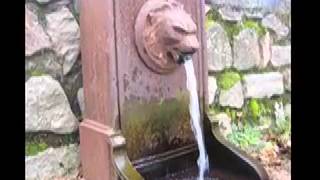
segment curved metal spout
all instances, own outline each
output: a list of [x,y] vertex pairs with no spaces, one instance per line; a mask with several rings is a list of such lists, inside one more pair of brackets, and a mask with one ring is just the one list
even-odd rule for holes
[[209,157],[210,156],[215,158],[210,159],[212,160],[214,165],[218,165],[224,168],[246,174],[249,178],[247,179],[262,180],[269,180],[269,176],[261,164],[257,161],[251,157],[245,152],[241,150],[232,144],[226,139],[222,135],[219,128],[217,123],[215,121],[212,125],[210,122],[210,116],[205,112],[204,123],[204,129],[206,136],[206,147],[209,153]]
[[121,180],[142,180],[144,179],[141,175],[135,168],[132,164],[127,155],[125,144],[125,138],[120,134],[122,133],[118,132],[111,137],[111,143],[113,151],[113,164],[116,171],[116,173]]

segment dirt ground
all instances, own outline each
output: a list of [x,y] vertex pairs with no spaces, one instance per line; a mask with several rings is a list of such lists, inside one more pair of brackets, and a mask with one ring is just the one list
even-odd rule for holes
[[251,154],[254,158],[261,162],[262,164],[265,168],[269,176],[270,180],[291,180],[291,147],[281,147],[275,146],[278,148],[274,148],[266,149],[262,151],[258,154]]

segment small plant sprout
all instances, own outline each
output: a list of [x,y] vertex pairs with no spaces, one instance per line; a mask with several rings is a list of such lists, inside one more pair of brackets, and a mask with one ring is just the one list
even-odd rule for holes
[[285,119],[285,112],[283,106],[283,104],[282,103],[278,103],[276,102],[274,107],[275,109],[274,113],[275,113],[276,122],[284,121]]

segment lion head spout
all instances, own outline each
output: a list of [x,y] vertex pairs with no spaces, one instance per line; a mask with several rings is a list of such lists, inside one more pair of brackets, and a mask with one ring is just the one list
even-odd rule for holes
[[148,67],[157,72],[164,73],[173,71],[176,67],[181,56],[187,54],[194,54],[199,47],[199,44],[196,36],[197,30],[196,25],[189,14],[184,9],[183,5],[173,0],[149,0],[144,5],[140,11],[136,21],[135,31],[136,35],[136,43],[140,55]]

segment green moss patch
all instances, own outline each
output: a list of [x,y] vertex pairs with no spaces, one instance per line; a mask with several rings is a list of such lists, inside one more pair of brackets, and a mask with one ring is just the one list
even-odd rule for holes
[[224,107],[217,105],[213,105],[215,106],[210,106],[208,110],[209,114],[208,112],[209,115],[213,115],[221,113],[225,113],[230,117],[233,121],[237,119],[237,113],[243,111],[241,110],[229,107]]
[[210,9],[206,15],[207,18],[211,20],[220,21],[222,21],[221,14],[220,16],[219,12],[213,9]]
[[205,23],[205,29],[208,30],[215,24],[215,21],[210,19],[206,18]]
[[45,150],[49,147],[58,147],[67,145],[72,144],[79,143],[79,137],[78,132],[76,132],[71,134],[61,135],[50,133],[30,133],[26,134],[25,139],[25,154],[28,156],[32,156],[37,154]]
[[[278,103],[287,104],[291,102],[291,98],[290,94],[283,94],[283,95],[276,97],[276,96],[269,98],[258,99],[252,98],[253,99],[248,99],[244,105],[241,109],[236,109],[228,107],[224,107],[217,105],[219,104],[214,105],[210,105],[208,109],[208,113],[211,114],[225,113],[233,120],[239,121],[237,120],[239,120],[245,124],[247,124],[249,121],[251,125],[261,125],[266,123],[263,121],[270,121],[270,119],[274,119],[274,106],[276,102]],[[237,113],[242,114],[241,117],[238,117]]]
[[208,113],[211,115],[217,114],[221,112],[224,112],[224,107],[217,105],[209,105]]
[[217,81],[218,87],[224,90],[227,90],[234,86],[237,82],[241,80],[241,77],[239,73],[230,71],[225,71],[227,72],[223,72],[223,73],[218,75]]
[[214,10],[215,9],[210,9],[206,16],[206,20],[205,25],[207,31],[210,27],[212,27],[217,21],[223,27],[230,41],[232,47],[233,43],[233,38],[239,34],[241,30],[245,29],[246,28],[252,29],[257,33],[258,37],[260,37],[264,35],[267,31],[262,25],[261,22],[259,22],[251,20],[245,20],[241,23],[230,22],[228,21],[224,21],[218,11]]
[[33,70],[28,72],[30,75],[31,76],[41,76],[46,74],[42,71],[37,69],[36,69]]
[[206,16],[205,21],[205,29],[208,30],[215,24],[215,20],[213,19],[215,19],[213,13],[213,12],[211,9]]
[[264,34],[265,36],[266,30],[261,24],[261,23],[255,21],[249,20],[245,20],[247,21],[244,21],[242,25],[242,29],[247,28],[255,30],[255,31],[259,37],[263,36]]
[[229,22],[227,21],[225,21],[221,24],[223,24],[224,30],[225,30],[230,41],[233,41],[233,37],[237,36],[240,32],[242,29],[240,25],[241,24]]
[[235,23],[226,21],[224,21],[219,13],[215,10],[211,9],[207,14],[206,19],[206,26],[208,29],[213,26],[215,22],[219,22],[224,29],[227,34],[228,37],[231,42],[232,42],[234,36],[235,36],[240,32],[241,28],[240,24],[239,23]]
[[38,154],[38,153],[43,151],[47,149],[48,147],[48,145],[47,144],[42,142],[43,143],[36,143],[32,142],[30,143],[26,143],[25,148],[25,154],[28,156],[32,156]]

